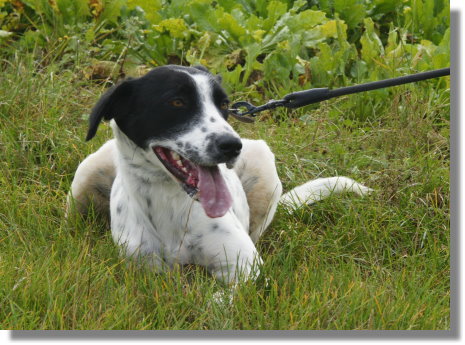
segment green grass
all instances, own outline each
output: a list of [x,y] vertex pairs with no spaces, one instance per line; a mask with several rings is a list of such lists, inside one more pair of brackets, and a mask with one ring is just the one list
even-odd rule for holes
[[375,114],[359,114],[372,111],[369,93],[326,102],[313,109],[265,114],[253,126],[233,121],[234,128],[244,137],[265,139],[274,151],[285,190],[316,177],[346,175],[376,190],[374,194],[363,198],[347,194],[332,197],[292,214],[279,208],[274,221],[258,246],[264,260],[262,279],[239,286],[233,305],[223,306],[211,302],[211,296],[223,287],[197,266],[169,273],[158,274],[120,259],[106,223],[92,215],[86,220],[65,221],[64,213],[66,195],[78,163],[112,135],[107,125],[101,127],[96,138],[85,144],[86,116],[103,89],[81,79],[77,73],[38,69],[30,58],[18,58],[2,62],[0,91],[0,329],[375,329],[450,329],[449,238],[449,93],[437,94],[434,81],[392,89],[391,104],[386,104]]

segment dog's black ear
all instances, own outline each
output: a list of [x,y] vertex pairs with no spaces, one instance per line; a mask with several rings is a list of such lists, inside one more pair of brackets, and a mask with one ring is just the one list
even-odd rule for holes
[[133,92],[133,86],[130,79],[128,79],[119,84],[112,87],[102,96],[94,107],[89,118],[89,127],[86,138],[86,142],[93,138],[102,119],[108,120],[126,115],[130,112],[131,106],[131,99]]

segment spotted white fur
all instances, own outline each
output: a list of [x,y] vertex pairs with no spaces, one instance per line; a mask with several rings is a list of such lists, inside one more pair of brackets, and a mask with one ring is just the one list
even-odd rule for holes
[[[236,283],[242,279],[255,278],[259,273],[261,259],[255,245],[271,222],[279,202],[291,210],[305,203],[310,203],[323,198],[333,192],[352,191],[362,194],[368,193],[369,189],[345,177],[322,179],[305,184],[282,196],[282,187],[276,170],[274,156],[265,141],[242,139],[242,151],[234,161],[227,162],[230,169],[224,163],[218,164],[219,168],[233,199],[232,206],[223,217],[209,218],[200,203],[189,196],[154,154],[153,147],[162,146],[170,149],[185,157],[192,157],[204,164],[213,164],[211,150],[215,136],[226,134],[238,138],[240,137],[227,122],[213,101],[211,75],[172,67],[173,72],[187,73],[194,82],[201,111],[198,121],[193,126],[171,138],[150,137],[143,148],[125,134],[113,119],[111,123],[115,138],[107,142],[96,152],[86,158],[77,169],[71,188],[70,205],[75,204],[79,212],[85,213],[91,201],[103,212],[108,206],[109,197],[112,236],[124,256],[143,260],[150,263],[157,270],[169,270],[177,265],[190,264],[203,265],[213,276],[226,283]],[[103,192],[111,189],[111,197]]]

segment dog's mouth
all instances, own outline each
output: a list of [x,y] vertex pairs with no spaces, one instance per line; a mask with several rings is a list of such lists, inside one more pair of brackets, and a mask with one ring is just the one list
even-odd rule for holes
[[218,166],[204,166],[198,165],[181,156],[176,152],[164,147],[156,146],[152,148],[156,155],[165,167],[179,182],[188,195],[197,200],[199,200],[207,215],[212,218],[223,217],[232,205],[232,200],[231,195]]

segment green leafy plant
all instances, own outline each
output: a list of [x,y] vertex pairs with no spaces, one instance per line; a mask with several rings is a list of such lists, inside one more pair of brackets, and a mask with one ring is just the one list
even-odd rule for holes
[[88,143],[83,142],[89,111],[105,88],[127,75],[140,75],[151,67],[168,63],[203,64],[221,75],[233,101],[239,99],[259,103],[302,89],[317,87],[338,87],[449,66],[450,53],[449,2],[445,0],[115,0],[0,0],[0,285],[0,329],[416,329],[450,329],[450,156],[449,133],[450,124],[449,77],[338,98],[296,110],[279,109],[262,113],[252,127],[230,122],[242,137],[266,140],[275,154],[278,171],[285,190],[320,176],[347,175],[377,190],[370,198],[329,198],[291,215],[281,209],[259,246],[264,262],[261,272],[266,279],[239,285],[232,305],[213,304],[212,295],[222,288],[202,270],[190,267],[162,274],[122,261],[106,224],[92,214],[85,220],[66,220],[63,209],[77,163],[111,137],[110,127],[102,123],[98,136]]

